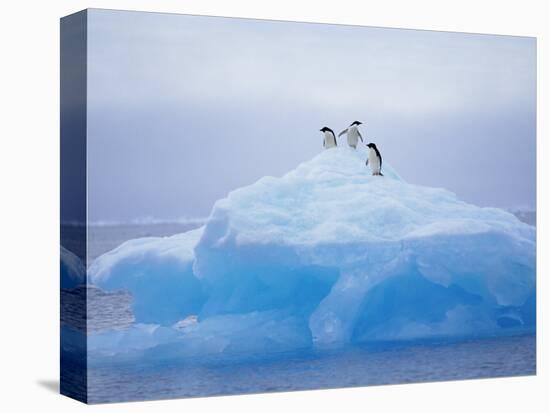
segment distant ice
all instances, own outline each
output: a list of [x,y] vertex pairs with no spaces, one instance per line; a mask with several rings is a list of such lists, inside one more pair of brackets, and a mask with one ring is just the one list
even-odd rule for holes
[[535,226],[536,226],[536,210],[529,208],[518,208],[514,209],[511,209],[510,212],[514,214],[519,220],[530,225]]

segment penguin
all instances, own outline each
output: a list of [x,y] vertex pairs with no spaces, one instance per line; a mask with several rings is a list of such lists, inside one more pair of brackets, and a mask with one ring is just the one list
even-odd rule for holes
[[338,146],[337,145],[336,138],[334,133],[333,130],[325,126],[319,131],[324,132],[323,148],[327,149]]
[[382,158],[380,153],[378,149],[374,143],[370,143],[366,146],[369,148],[368,157],[366,161],[366,166],[370,165],[372,171],[372,175],[377,176],[384,176],[381,172],[382,164]]
[[347,133],[347,141],[349,146],[355,149],[356,149],[358,142],[359,138],[363,143],[363,139],[357,127],[363,123],[359,121],[354,121],[354,122],[350,124],[350,126],[341,132],[339,133],[338,137],[342,136],[342,135]]

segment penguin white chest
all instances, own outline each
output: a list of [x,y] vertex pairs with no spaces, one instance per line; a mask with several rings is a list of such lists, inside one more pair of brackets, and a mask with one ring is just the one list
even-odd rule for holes
[[330,131],[325,131],[324,134],[324,144],[325,148],[329,148],[337,146],[336,145],[336,141],[333,133],[329,132]]
[[347,141],[348,145],[354,148],[356,148],[358,143],[359,138],[359,134],[358,130],[356,126],[353,126],[348,129],[347,137]]
[[370,148],[369,150],[368,157],[368,163],[370,167],[373,174],[378,174],[382,171],[380,171],[381,167],[380,159],[376,153],[375,149]]

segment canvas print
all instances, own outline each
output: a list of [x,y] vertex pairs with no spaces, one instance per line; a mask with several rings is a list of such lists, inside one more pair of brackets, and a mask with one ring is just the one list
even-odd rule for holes
[[528,375],[536,374],[536,38],[91,9],[61,19],[61,392],[84,402],[97,403]]

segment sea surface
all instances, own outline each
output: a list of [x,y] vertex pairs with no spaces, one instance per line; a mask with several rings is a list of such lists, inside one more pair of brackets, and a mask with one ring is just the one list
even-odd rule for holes
[[204,358],[199,360],[175,361],[160,364],[137,363],[117,364],[88,368],[88,399],[90,403],[98,403],[255,393],[395,384],[532,375],[536,374],[536,336],[520,336],[451,343],[402,344],[384,348],[366,347],[352,347],[337,351],[286,353],[264,358]]

